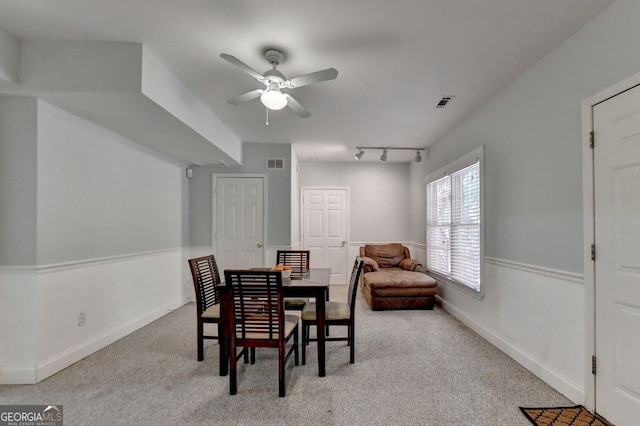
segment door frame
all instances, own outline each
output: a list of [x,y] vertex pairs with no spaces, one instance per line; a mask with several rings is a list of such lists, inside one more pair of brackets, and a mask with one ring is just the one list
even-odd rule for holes
[[300,186],[300,236],[302,248],[306,247],[305,246],[304,223],[304,190],[345,190],[346,194],[346,235],[345,244],[346,248],[345,257],[345,266],[346,264],[345,276],[347,279],[346,285],[350,275],[349,271],[350,271],[349,255],[350,249],[350,187],[346,186]]
[[594,412],[596,402],[595,398],[596,392],[596,380],[591,371],[591,361],[596,349],[595,329],[596,323],[595,276],[595,262],[591,260],[591,244],[595,242],[595,196],[594,189],[595,185],[594,166],[594,150],[590,147],[591,133],[594,129],[593,110],[594,106],[607,100],[640,84],[640,72],[582,101],[582,125],[583,193],[583,248],[584,270],[584,282],[585,340],[585,352],[584,357],[585,373],[585,407]]
[[216,214],[217,210],[217,198],[216,191],[218,178],[262,178],[263,186],[263,230],[262,235],[263,253],[262,257],[263,265],[266,265],[268,247],[267,236],[268,202],[268,196],[267,192],[268,186],[268,176],[265,174],[259,174],[243,173],[239,174],[233,173],[212,173],[211,187],[212,201],[212,209],[211,213],[212,221],[211,237],[212,245],[212,250],[217,258],[217,240],[216,236],[217,222],[217,218]]

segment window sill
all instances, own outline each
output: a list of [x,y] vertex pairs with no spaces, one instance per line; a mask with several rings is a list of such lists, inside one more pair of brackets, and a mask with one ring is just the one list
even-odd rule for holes
[[484,291],[476,291],[463,284],[457,282],[445,277],[434,271],[427,270],[427,274],[436,280],[439,285],[442,284],[446,285],[478,300],[482,300],[484,297]]

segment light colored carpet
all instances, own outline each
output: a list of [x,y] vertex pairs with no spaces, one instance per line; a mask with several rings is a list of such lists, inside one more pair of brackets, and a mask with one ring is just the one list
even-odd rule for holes
[[[317,377],[317,353],[314,343],[309,346],[307,365],[294,367],[292,359],[287,366],[287,397],[278,398],[276,353],[267,349],[257,349],[257,362],[253,365],[240,364],[238,376],[238,395],[228,395],[228,378],[218,376],[218,347],[215,341],[205,341],[205,361],[196,362],[195,308],[193,304],[186,305],[36,385],[0,386],[0,404],[58,404],[64,406],[64,420],[66,425],[125,425],[144,424],[167,425],[454,425],[530,425],[518,406],[567,406],[571,402],[441,309],[430,311],[371,311],[359,292],[356,319],[356,364],[349,364],[349,349],[344,342],[327,342],[327,377]],[[331,289],[332,300],[346,300],[346,292],[342,287]],[[331,328],[332,336],[343,332],[343,328]]]

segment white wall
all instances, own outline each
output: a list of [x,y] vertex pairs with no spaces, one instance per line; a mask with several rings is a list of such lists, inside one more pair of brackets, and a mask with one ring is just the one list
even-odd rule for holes
[[300,225],[301,221],[300,200],[299,171],[299,160],[292,146],[291,153],[291,248],[299,248],[301,243],[301,236]]
[[188,237],[183,234],[183,186],[186,181],[184,170],[180,165],[163,160],[151,151],[120,136],[40,100],[38,113],[38,264],[46,264],[181,247]]
[[[9,135],[18,136],[15,140],[29,142],[37,127],[37,149],[24,156],[24,150],[11,150],[11,161],[28,170],[37,183],[32,189],[37,201],[29,208],[21,207],[25,216],[35,212],[32,228],[36,230],[35,256],[15,260],[3,258],[0,269],[0,383],[33,383],[43,379],[183,304],[189,291],[185,286],[186,261],[182,246],[187,244],[188,218],[185,213],[188,205],[187,183],[183,167],[107,130],[38,100],[1,103],[0,122],[8,118],[25,117],[25,103],[36,106],[30,120],[17,120]],[[10,215],[7,222],[2,208],[3,226],[23,226],[17,215]],[[8,181],[10,195],[23,189],[21,179]],[[79,313],[85,313],[86,324],[79,326]],[[7,146],[5,134],[0,132],[0,146]]]
[[[640,71],[640,56],[633,54],[640,46],[640,26],[636,24],[640,11],[640,2],[633,0],[617,0],[612,5],[475,112],[430,149],[428,158],[423,163],[411,165],[411,187],[415,192],[424,185],[424,176],[481,145],[485,145],[485,274],[483,284],[484,298],[480,300],[442,284],[439,291],[445,308],[538,375],[576,402],[584,403],[585,382],[591,378],[586,361],[585,333],[590,325],[585,323],[585,309],[591,309],[585,300],[583,278],[584,263],[583,252],[582,150],[584,142],[581,137],[581,102],[590,96]],[[417,227],[424,214],[424,194],[413,198],[411,216],[413,225]]]
[[[291,145],[285,144],[243,143],[243,164],[239,166],[226,167],[222,166],[206,166],[194,168],[194,177],[189,181],[191,227],[190,228],[190,239],[192,247],[212,247],[212,174],[228,174],[251,173],[267,175],[267,245],[271,246],[290,247],[291,237]],[[284,158],[285,170],[266,170],[266,158]]]
[[415,241],[414,232],[407,220],[410,211],[409,174],[409,165],[402,163],[366,163],[301,163],[299,181],[300,187],[327,186],[341,186],[350,188],[350,241],[356,244],[360,242],[378,242]]
[[0,97],[0,266],[34,265],[36,261],[36,213],[37,203],[36,199],[37,179],[37,128],[36,124],[37,102],[32,99],[7,97]]
[[12,34],[0,27],[0,82],[4,81],[13,83],[17,83],[19,78],[20,58],[21,43],[19,39]]

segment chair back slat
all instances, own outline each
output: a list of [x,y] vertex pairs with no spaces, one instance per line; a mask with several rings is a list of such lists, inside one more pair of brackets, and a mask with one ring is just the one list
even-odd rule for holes
[[291,267],[292,275],[303,275],[309,273],[310,263],[310,250],[277,250],[277,263],[289,266]]
[[203,257],[195,258],[188,261],[192,275],[199,314],[201,314],[213,305],[220,303],[219,293],[217,288],[221,283],[220,275],[214,255],[209,255]]
[[355,310],[355,305],[356,295],[358,284],[363,267],[364,261],[358,256],[355,261],[353,266],[349,283],[348,292],[348,304],[350,308],[352,315]]
[[233,318],[232,329],[235,329],[237,338],[242,339],[260,339],[277,340],[284,331],[284,315],[282,291],[281,273],[276,271],[234,270],[224,270],[226,286],[230,287]]

